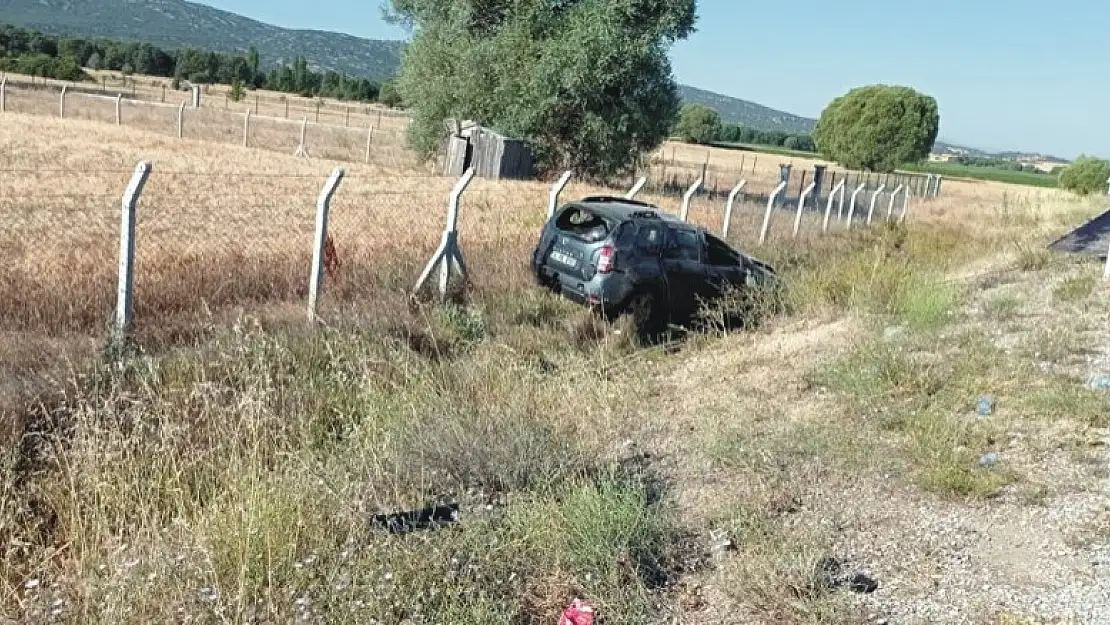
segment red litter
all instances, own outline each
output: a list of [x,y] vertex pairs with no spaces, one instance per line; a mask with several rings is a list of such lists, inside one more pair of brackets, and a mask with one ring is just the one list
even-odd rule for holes
[[595,608],[589,603],[576,598],[563,612],[559,621],[559,625],[593,625],[595,614]]

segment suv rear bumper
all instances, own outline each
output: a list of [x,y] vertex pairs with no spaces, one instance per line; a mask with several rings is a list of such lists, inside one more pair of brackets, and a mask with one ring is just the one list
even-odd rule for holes
[[611,275],[600,277],[596,276],[590,280],[583,280],[575,276],[565,274],[549,267],[533,263],[533,272],[539,284],[581,305],[592,307],[599,307],[608,313],[619,309],[626,301],[630,294],[624,284],[624,280]]

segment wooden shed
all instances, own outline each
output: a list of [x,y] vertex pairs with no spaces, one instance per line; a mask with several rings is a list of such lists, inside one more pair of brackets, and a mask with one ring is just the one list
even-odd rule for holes
[[445,176],[459,176],[473,165],[477,176],[493,179],[529,179],[534,176],[533,157],[530,149],[524,140],[508,138],[501,134],[470,121],[466,121],[456,125],[452,120],[448,124],[450,135],[447,140],[445,164]]

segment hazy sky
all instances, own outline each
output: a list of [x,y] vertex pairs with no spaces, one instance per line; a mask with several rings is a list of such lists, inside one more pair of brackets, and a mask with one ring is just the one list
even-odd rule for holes
[[[1101,0],[795,0],[789,2],[730,0],[700,0],[697,32],[672,50],[674,70],[680,82],[805,116],[817,117],[829,100],[855,86],[874,83],[905,84],[936,97],[941,108],[941,139],[984,149],[1041,151],[1068,158],[1083,152],[1110,156],[1110,77],[1106,72],[1110,58],[1110,2]],[[382,22],[378,0],[202,0],[208,4],[280,26],[332,30],[370,38],[404,39],[407,34]]]

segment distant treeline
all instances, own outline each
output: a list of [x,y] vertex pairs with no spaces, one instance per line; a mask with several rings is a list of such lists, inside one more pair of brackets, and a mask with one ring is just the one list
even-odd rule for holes
[[374,101],[383,95],[390,105],[397,104],[393,90],[387,85],[383,94],[381,85],[368,79],[351,77],[337,72],[316,72],[308,69],[305,58],[296,58],[292,66],[282,65],[267,72],[261,70],[259,53],[253,46],[246,55],[213,52],[186,48],[170,51],[145,43],[49,36],[40,32],[0,23],[0,71],[19,73],[40,77],[71,81],[89,80],[82,68],[173,78],[176,84],[186,80],[198,84],[223,84],[293,93],[307,97],[321,96],[347,100]]
[[950,159],[948,162],[971,167],[982,167],[991,168],[1009,171],[1043,174],[1047,173],[1031,163],[1023,163],[1007,158],[983,156],[971,156],[963,155]]
[[721,143],[734,143],[765,146],[779,147],[790,150],[813,152],[817,149],[811,135],[789,133],[782,131],[764,131],[740,124],[727,124],[722,124],[716,140]]
[[[816,146],[812,136],[805,134],[794,134],[781,131],[764,131],[740,124],[723,124],[717,138],[718,143],[774,147],[792,151],[817,152]],[[1047,176],[1055,174],[1038,169],[1033,163],[1022,163],[1012,159],[988,156],[975,156],[966,155],[950,158],[949,163],[966,167],[987,168],[1001,171],[1020,172]]]

